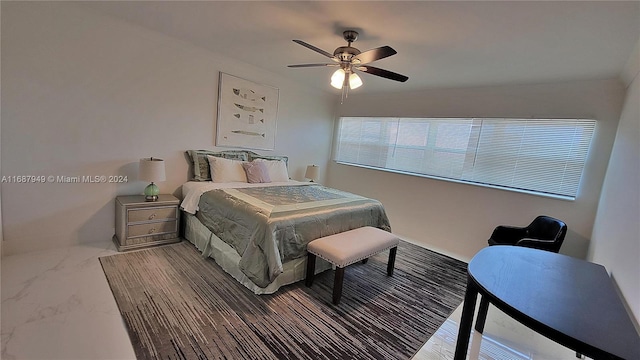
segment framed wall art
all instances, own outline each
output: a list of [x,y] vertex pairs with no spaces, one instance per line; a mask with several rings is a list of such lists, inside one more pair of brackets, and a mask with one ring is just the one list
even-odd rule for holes
[[279,92],[277,88],[259,84],[221,72],[219,81],[218,110],[216,140],[216,146],[269,150],[273,150],[275,146],[276,124]]

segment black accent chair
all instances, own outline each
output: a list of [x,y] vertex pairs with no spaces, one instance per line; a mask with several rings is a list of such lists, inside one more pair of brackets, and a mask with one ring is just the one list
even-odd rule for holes
[[[547,216],[538,216],[526,227],[500,226],[496,227],[488,241],[489,245],[512,245],[540,249],[558,253],[563,242],[567,231],[567,226],[563,221]],[[478,317],[475,328],[477,332],[483,333],[484,327],[489,305],[488,299],[482,297],[478,312]]]
[[527,247],[550,251],[555,253],[559,252],[567,231],[567,226],[563,221],[547,216],[538,216],[526,227],[500,226],[496,227],[488,241],[489,245],[511,245]]

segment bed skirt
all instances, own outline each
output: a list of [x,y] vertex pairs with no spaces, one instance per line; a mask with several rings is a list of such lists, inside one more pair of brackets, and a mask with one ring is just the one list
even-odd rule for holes
[[[271,283],[266,287],[262,288],[253,283],[239,268],[240,255],[233,248],[224,242],[214,234],[193,215],[183,212],[185,228],[185,238],[190,242],[195,245],[197,249],[201,251],[203,257],[211,257],[222,269],[255,294],[270,294],[275,292],[281,287],[304,279],[306,274],[306,256],[283,263],[283,272]],[[331,264],[319,258],[316,262],[316,274],[331,268]]]

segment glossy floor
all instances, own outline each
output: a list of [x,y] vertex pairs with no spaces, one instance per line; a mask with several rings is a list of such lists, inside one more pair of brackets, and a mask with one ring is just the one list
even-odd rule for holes
[[[8,256],[1,260],[1,329],[2,351],[0,358],[4,360],[24,359],[135,359],[134,353],[123,322],[100,265],[98,257],[116,253],[115,247],[109,240],[101,243]],[[575,354],[524,327],[491,306],[485,329],[485,336],[473,335],[470,354],[473,359],[518,359],[575,360]],[[414,359],[452,359],[461,310],[460,306],[416,355]]]
[[[490,306],[483,335],[472,331],[468,354],[468,359],[481,360],[495,359],[522,360],[575,360],[576,356],[574,352],[540,335],[517,322],[493,306]],[[462,312],[462,305],[460,305],[414,357],[414,360],[430,360],[453,359],[457,338],[458,327]],[[479,305],[478,301],[476,312]]]

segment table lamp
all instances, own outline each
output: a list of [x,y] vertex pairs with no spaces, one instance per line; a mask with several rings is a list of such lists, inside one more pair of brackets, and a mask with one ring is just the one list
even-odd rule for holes
[[318,171],[319,167],[315,165],[310,165],[306,167],[305,178],[307,178],[311,180],[311,182],[314,182],[318,180],[319,175]]
[[163,159],[155,158],[150,158],[146,158],[140,159],[139,168],[139,179],[151,182],[144,190],[145,200],[148,201],[158,201],[159,189],[155,182],[165,181],[165,164]]

